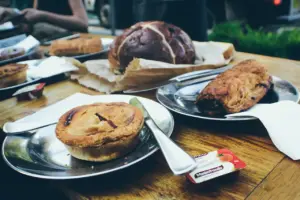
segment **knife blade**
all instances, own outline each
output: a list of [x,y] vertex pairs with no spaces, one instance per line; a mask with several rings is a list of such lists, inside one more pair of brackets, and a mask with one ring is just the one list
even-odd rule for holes
[[203,70],[199,71],[190,72],[176,77],[168,80],[157,83],[147,84],[130,89],[123,91],[123,93],[131,94],[136,93],[149,91],[172,83],[181,83],[187,81],[189,81],[195,79],[203,78],[207,76],[216,75],[221,73],[231,68],[233,66],[231,65],[227,65],[227,66],[217,69],[203,72]]
[[176,144],[167,136],[163,133],[163,132],[156,124],[154,120],[153,120],[144,106],[138,99],[139,98],[134,97],[128,102],[132,105],[136,107],[141,110],[145,119],[145,123],[149,129],[150,129],[159,145],[162,152],[170,168],[175,175],[177,175],[184,174],[189,172],[197,167],[197,165],[196,161]]

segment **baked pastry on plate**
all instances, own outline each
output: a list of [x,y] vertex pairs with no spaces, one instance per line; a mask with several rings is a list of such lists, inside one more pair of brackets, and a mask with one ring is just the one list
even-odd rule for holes
[[268,74],[267,70],[264,65],[254,60],[247,60],[241,62],[232,68],[219,75],[204,88],[197,98],[196,104],[201,112],[208,115],[221,115],[229,113],[235,113],[240,112],[246,110],[250,108],[260,101],[268,92],[272,85],[272,77]]
[[84,54],[96,53],[102,50],[103,48],[101,40],[98,36],[94,38],[81,38],[70,40],[57,40],[52,43],[50,47],[49,54],[53,56],[74,56]]
[[64,143],[73,157],[83,160],[92,161],[108,161],[119,157],[133,150],[139,142],[139,132],[143,126],[144,120],[143,115],[139,109],[126,103],[119,102],[117,103],[100,103],[82,106],[71,109],[60,118],[56,128],[56,135],[59,140]]
[[28,65],[26,64],[10,64],[0,67],[0,88],[3,88],[19,84],[25,82],[27,77],[27,73],[26,72],[28,68]]
[[8,47],[6,48],[0,52],[0,61],[1,61],[17,57],[21,56],[25,54],[25,50],[24,48],[16,47]]

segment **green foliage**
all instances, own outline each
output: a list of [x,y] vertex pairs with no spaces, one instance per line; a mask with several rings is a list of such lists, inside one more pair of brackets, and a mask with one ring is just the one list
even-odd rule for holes
[[262,30],[255,30],[251,29],[248,25],[245,25],[239,22],[228,22],[230,23],[219,24],[214,27],[212,32],[209,36],[209,40],[218,41],[229,42],[234,44],[235,48],[239,51],[260,54],[272,56],[288,58],[295,59],[300,59],[300,29],[296,29],[289,31],[285,31],[281,33],[266,32]]

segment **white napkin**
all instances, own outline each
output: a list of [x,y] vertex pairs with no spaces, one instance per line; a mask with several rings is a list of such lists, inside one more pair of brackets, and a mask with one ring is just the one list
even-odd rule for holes
[[252,116],[258,118],[262,123],[265,127],[268,132],[271,139],[274,144],[280,151],[288,156],[294,160],[299,160],[300,158],[300,105],[294,102],[290,101],[281,101],[276,103],[270,104],[258,104],[249,110],[245,112],[238,113],[226,115],[226,117],[231,117]]
[[15,45],[13,46],[15,47],[19,47],[24,48],[26,52],[27,52],[36,47],[40,45],[40,42],[32,36],[30,34],[28,37]]
[[20,42],[14,45],[9,47],[3,48],[0,49],[0,53],[3,50],[7,48],[15,47],[24,48],[25,50],[25,52],[27,52],[39,46],[40,44],[40,42],[32,36],[31,35],[29,36]]
[[38,120],[39,120],[39,123],[43,124],[54,123],[52,122],[57,122],[58,120],[64,113],[73,108],[81,105],[90,104],[95,102],[95,98],[90,98],[94,96],[92,96],[85,94],[80,93],[76,93],[52,105],[46,107],[33,114],[16,121],[16,122],[13,123],[22,122],[34,122]]
[[76,71],[79,70],[78,67],[74,66],[71,61],[65,58],[61,57],[52,56],[42,61],[38,66],[31,68],[27,71],[27,75],[32,78],[45,78],[49,77],[63,73],[72,71]]
[[[38,121],[40,125],[41,124],[46,124],[53,123],[57,122],[62,115],[71,109],[78,106],[85,105],[102,102],[120,102],[119,98],[110,99],[112,98],[107,98],[107,95],[91,95],[80,93],[76,93],[54,104],[48,106],[30,115],[18,120],[12,123],[17,123],[21,122],[23,123],[30,122],[30,123]],[[150,114],[153,114],[155,117],[155,114],[150,109]],[[142,98],[142,102],[144,102],[143,100]],[[146,103],[146,107],[147,109],[147,105]]]
[[6,22],[0,25],[0,29],[1,31],[13,29],[14,27],[13,23],[11,22]]

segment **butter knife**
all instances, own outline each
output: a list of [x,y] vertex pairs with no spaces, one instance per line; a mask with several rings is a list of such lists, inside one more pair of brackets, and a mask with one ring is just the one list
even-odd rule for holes
[[174,174],[177,175],[183,174],[187,173],[196,168],[197,164],[195,160],[189,155],[184,151],[168,137],[164,134],[162,130],[158,127],[145,108],[141,102],[140,102],[136,97],[131,99],[129,103],[134,106],[140,109],[144,115],[145,123],[152,132],[159,145],[162,152],[169,166]]
[[5,133],[8,135],[14,135],[30,133],[30,131],[31,131],[45,127],[52,125],[57,123],[57,121],[46,122],[40,121],[42,122],[6,122],[3,126],[2,128],[4,133]]
[[123,93],[131,94],[136,93],[148,91],[173,83],[181,83],[195,79],[203,78],[205,77],[219,74],[231,68],[233,66],[231,65],[227,65],[227,66],[220,68],[208,71],[203,72],[202,70],[200,71],[196,71],[187,73],[168,80],[167,81],[159,82],[160,83],[147,84],[130,89],[123,91]]

